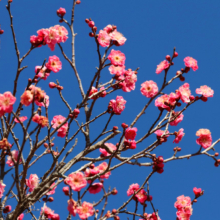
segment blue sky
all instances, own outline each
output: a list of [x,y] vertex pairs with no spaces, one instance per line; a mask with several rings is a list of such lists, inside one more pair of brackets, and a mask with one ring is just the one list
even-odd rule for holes
[[[130,124],[148,100],[140,94],[140,84],[147,80],[152,80],[161,85],[163,78],[163,74],[155,74],[156,66],[164,59],[167,54],[171,55],[174,47],[179,55],[174,61],[174,65],[169,72],[168,78],[172,77],[180,68],[184,67],[183,59],[188,55],[198,60],[199,69],[195,72],[191,71],[186,75],[186,80],[190,85],[191,91],[195,95],[195,89],[203,85],[209,85],[215,92],[214,97],[205,102],[198,102],[187,110],[184,114],[184,120],[176,127],[170,127],[171,133],[184,127],[185,136],[178,146],[182,148],[180,155],[196,152],[200,147],[195,143],[196,138],[195,133],[199,128],[208,128],[212,133],[213,140],[219,139],[219,100],[220,96],[219,83],[219,67],[220,47],[219,38],[220,2],[216,1],[193,0],[177,1],[171,0],[143,1],[121,0],[111,2],[106,0],[86,1],[82,0],[81,4],[76,7],[75,15],[76,49],[76,64],[86,92],[98,65],[98,57],[94,40],[88,36],[90,29],[83,20],[92,17],[99,31],[109,24],[116,24],[119,30],[127,39],[125,45],[119,48],[126,56],[126,68],[135,69],[140,66],[135,91],[128,93],[117,91],[103,99],[97,101],[92,117],[104,111],[110,99],[114,98],[118,95],[122,95],[127,101],[125,111],[119,116],[114,116],[109,128],[115,125],[119,126],[123,122]],[[191,219],[217,219],[220,214],[218,207],[220,194],[219,185],[219,168],[214,167],[214,160],[205,156],[199,156],[188,160],[176,161],[165,164],[164,173],[154,175],[150,180],[150,189],[155,207],[159,210],[159,214],[162,220],[175,219],[175,209],[173,205],[177,196],[182,195],[193,197],[193,187],[200,187],[205,190],[204,194],[193,207],[193,214]],[[65,115],[69,113],[59,99],[58,93],[48,88],[48,82],[57,80],[64,86],[63,95],[74,108],[81,98],[77,83],[71,67],[63,58],[58,47],[53,52],[46,46],[33,50],[22,65],[29,65],[22,73],[19,79],[17,101],[23,92],[29,78],[34,77],[34,66],[42,64],[43,60],[53,55],[59,56],[63,64],[63,70],[56,74],[52,73],[47,81],[41,82],[40,86],[50,97],[49,115],[51,120],[53,116],[59,114]],[[27,52],[30,46],[29,40],[31,35],[35,35],[37,30],[59,24],[56,11],[60,6],[67,9],[66,19],[70,19],[70,9],[72,5],[72,0],[62,1],[57,0],[47,1],[40,0],[36,1],[14,0],[11,7],[14,18],[14,24],[19,50],[22,55]],[[5,6],[7,1],[3,0],[0,3],[0,15],[1,27],[5,32],[0,38],[0,68],[1,72],[0,93],[7,91],[12,91],[14,78],[16,73],[17,63],[9,22],[9,17]],[[106,182],[106,186],[116,187],[119,192],[117,196],[110,197],[107,209],[118,208],[127,197],[126,192],[129,185],[133,183],[141,184],[152,168],[141,168],[130,166],[124,166],[113,172],[110,178]],[[143,135],[159,112],[157,108],[151,106],[146,113],[136,125],[138,129],[137,140]],[[60,191],[63,187],[59,186],[54,197],[56,201],[49,205],[64,219],[67,215],[66,204],[67,197]],[[168,142],[159,147],[156,153],[167,158],[172,156],[174,145],[171,137]],[[91,126],[94,139],[103,126],[103,122],[109,118],[104,117]],[[44,160],[32,169],[34,173],[41,174],[50,161],[49,156],[47,161]],[[164,91],[170,93],[180,87],[183,83],[177,80]],[[109,81],[111,77],[108,70],[104,70],[101,77],[103,83]],[[71,55],[71,43],[69,38],[63,47],[67,55]],[[74,154],[84,148],[84,139],[81,135]],[[155,140],[155,136],[138,145],[138,149],[142,149]],[[54,143],[61,148],[63,140],[57,136]],[[98,200],[98,196],[93,197],[87,196],[87,201],[92,202]],[[81,111],[80,122],[84,120],[83,111]],[[150,204],[145,212],[151,213]],[[30,107],[23,111],[28,115]],[[128,206],[133,212],[134,204]],[[22,133],[17,128],[18,136]],[[115,143],[119,140],[115,139],[111,142]],[[220,146],[216,146],[217,152]]]

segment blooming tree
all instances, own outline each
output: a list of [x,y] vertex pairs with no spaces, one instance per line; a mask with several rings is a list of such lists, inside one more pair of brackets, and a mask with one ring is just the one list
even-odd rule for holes
[[[220,140],[212,140],[211,130],[202,128],[196,131],[197,139],[191,141],[198,145],[198,151],[185,155],[181,155],[181,147],[174,147],[174,153],[168,158],[164,158],[162,154],[156,155],[155,150],[160,151],[160,146],[170,139],[177,145],[184,137],[184,128],[175,128],[181,124],[186,110],[197,102],[205,102],[213,96],[214,92],[208,85],[201,85],[195,92],[191,92],[189,83],[185,82],[186,72],[198,70],[198,64],[196,59],[189,56],[180,58],[184,61],[183,69],[177,71],[170,79],[167,74],[174,65],[173,61],[179,57],[175,47],[172,54],[167,56],[157,65],[155,73],[164,79],[161,86],[149,79],[141,83],[141,88],[136,88],[138,69],[126,69],[126,55],[120,50],[127,40],[116,26],[107,23],[105,27],[97,28],[93,19],[85,19],[90,35],[97,47],[99,65],[90,83],[88,88],[83,87],[83,83],[76,67],[75,56],[75,48],[74,15],[76,7],[80,4],[80,0],[73,0],[72,10],[67,11],[63,8],[56,9],[60,24],[36,30],[36,35],[30,36],[30,48],[24,55],[20,54],[16,39],[11,9],[14,4],[12,0],[8,0],[7,6],[18,64],[12,91],[4,91],[0,96],[1,137],[0,144],[1,153],[0,166],[0,196],[1,200],[0,213],[0,219],[11,220],[34,219],[45,219],[57,220],[61,219],[60,214],[50,208],[51,202],[55,202],[52,195],[58,191],[63,191],[63,202],[64,210],[62,216],[66,213],[66,219],[88,219],[93,218],[97,220],[128,218],[143,220],[157,220],[162,219],[150,191],[151,176],[162,174],[166,168],[166,164],[172,161],[197,156],[204,155],[213,159],[215,166],[219,166],[218,153],[213,153],[214,147]],[[23,61],[32,54],[32,50],[39,50],[44,46],[48,46],[48,50],[54,51],[55,47],[59,47],[63,57],[70,65],[75,75],[81,95],[81,101],[72,106],[62,92],[65,88],[58,82],[49,82],[50,74],[58,73],[57,79],[64,64],[57,55],[53,55],[42,61],[42,65],[36,64],[34,77],[27,78],[27,84],[22,93],[18,94],[19,79],[21,72],[28,67],[23,65]],[[111,195],[117,197],[117,189],[113,186],[109,187],[105,179],[114,178],[114,171],[124,165],[135,166],[137,170],[141,167],[151,167],[151,171],[146,175],[145,180],[141,183],[132,182],[124,183],[124,204],[111,210],[108,209],[108,200]],[[110,127],[109,125],[113,118],[120,118],[128,101],[122,95],[118,95],[119,90],[126,92],[131,92],[135,89],[140,89],[140,96],[146,97],[146,102],[129,126],[125,121],[119,126]],[[204,192],[201,188],[194,187],[190,193],[191,197],[183,195],[178,196],[173,206],[177,209],[176,215],[178,220],[189,220],[193,211],[193,205]],[[149,105],[153,105],[158,116],[141,137],[138,130],[137,122],[142,119]],[[50,110],[54,104],[49,102],[48,89],[52,89],[62,105],[66,106],[68,114],[51,115]],[[109,104],[99,109],[100,113],[92,118],[92,113],[97,104],[102,98],[109,99]],[[181,86],[169,94],[164,93],[165,89],[177,80],[183,81]],[[91,130],[91,124],[95,124],[99,120],[103,121],[103,129],[95,134]],[[66,54],[63,48],[63,43],[71,44],[72,50],[71,58]],[[105,83],[101,83],[101,73],[108,68],[109,74]],[[83,135],[85,140],[84,146],[77,146],[78,138]],[[52,159],[48,169],[42,165],[48,156]],[[62,145],[55,150],[56,139],[62,139]],[[85,199],[87,194],[91,194],[90,199],[95,193],[97,201]],[[50,85],[46,88],[42,88],[41,83],[43,79]],[[70,22],[65,17],[65,13],[72,13]],[[134,203],[134,211],[127,208],[130,203]],[[41,168],[41,172],[32,169],[36,165]],[[145,141],[150,137],[154,137],[154,142]],[[108,98],[110,93],[114,93],[114,99]],[[146,143],[143,149],[139,147],[142,142]],[[104,115],[108,115],[107,121],[102,119]],[[81,150],[77,153],[73,152],[77,148]],[[17,132],[16,128],[20,129],[19,138]],[[76,119],[83,114],[84,118]],[[4,34],[3,28],[0,34]]]

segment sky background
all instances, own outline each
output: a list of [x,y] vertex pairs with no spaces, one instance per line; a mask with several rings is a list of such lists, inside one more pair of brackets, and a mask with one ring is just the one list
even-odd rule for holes
[[[108,129],[115,125],[120,128],[122,122],[130,124],[146,103],[148,99],[140,94],[140,84],[147,80],[152,80],[162,85],[163,73],[158,76],[155,72],[156,67],[168,54],[172,55],[174,46],[179,54],[168,74],[168,79],[172,78],[184,65],[183,58],[190,56],[198,60],[199,69],[195,72],[191,70],[185,77],[190,86],[193,95],[201,85],[209,85],[215,92],[214,97],[205,102],[197,102],[184,113],[184,120],[176,127],[169,127],[171,133],[184,127],[185,135],[183,139],[178,145],[182,150],[179,155],[197,152],[199,147],[196,143],[195,132],[201,128],[210,128],[214,142],[219,138],[219,125],[220,121],[219,110],[220,91],[219,86],[219,71],[220,45],[219,41],[220,31],[220,1],[193,0],[177,1],[172,0],[142,1],[123,0],[113,1],[102,0],[90,1],[82,0],[81,4],[76,6],[74,27],[77,34],[76,39],[76,65],[86,92],[98,65],[98,58],[94,39],[88,36],[90,29],[85,22],[85,18],[92,18],[99,30],[110,24],[117,25],[118,30],[128,39],[125,45],[119,48],[126,56],[126,68],[135,69],[140,66],[135,91],[128,93],[117,91],[104,98],[97,101],[92,117],[106,110],[109,100],[121,94],[127,102],[124,112],[119,116],[114,116]],[[189,159],[174,161],[165,164],[163,174],[154,174],[150,181],[150,193],[153,197],[153,202],[162,220],[175,219],[176,213],[174,206],[177,196],[184,195],[194,198],[193,187],[197,187],[206,190],[204,194],[193,207],[193,214],[191,219],[218,219],[220,214],[219,203],[220,192],[219,187],[220,175],[219,168],[214,167],[214,160],[206,156],[200,156]],[[22,64],[29,66],[21,74],[18,87],[16,108],[29,78],[34,77],[34,69],[36,65],[42,65],[44,59],[56,54],[63,62],[63,68],[58,74],[52,73],[46,81],[42,81],[39,85],[50,97],[49,118],[50,122],[54,115],[67,115],[68,111],[61,101],[57,91],[49,89],[48,83],[57,79],[64,88],[63,95],[73,108],[82,100],[73,71],[62,55],[58,47],[53,52],[45,45],[44,47],[34,49]],[[72,0],[34,1],[14,0],[11,6],[12,14],[14,18],[14,26],[19,50],[22,55],[26,53],[30,47],[29,37],[36,34],[37,30],[50,27],[60,23],[56,13],[57,8],[63,7],[67,9],[66,19],[70,20]],[[1,0],[0,5],[0,23],[5,32],[0,38],[0,93],[13,90],[13,82],[16,74],[17,62],[10,26],[8,13],[5,7],[7,0]],[[124,166],[113,172],[109,179],[105,181],[105,186],[117,187],[118,195],[109,197],[107,209],[118,208],[127,199],[126,192],[129,186],[133,183],[141,184],[152,169],[144,167]],[[143,136],[156,118],[159,112],[157,108],[152,105],[141,118],[136,125],[138,129],[137,140]],[[65,220],[67,216],[66,203],[67,199],[62,192],[63,183],[56,190],[54,197],[55,201],[48,205]],[[157,149],[156,154],[161,155],[165,158],[171,157],[176,144],[172,144],[173,136],[168,141]],[[37,173],[39,177],[48,169],[51,161],[50,154],[28,173]],[[107,115],[91,125],[92,138],[95,138],[103,128],[109,116]],[[157,136],[153,134],[150,138],[139,144],[136,150],[124,154],[127,156],[151,144]],[[178,79],[164,91],[168,93],[173,92],[184,83]],[[80,134],[78,144],[71,157],[84,148],[84,138]],[[62,46],[69,58],[71,54],[71,42],[69,38]],[[109,81],[111,76],[107,69],[102,72],[101,79],[103,83]],[[86,196],[85,200],[89,202],[98,201],[100,195]],[[60,150],[64,141],[62,138],[56,137],[55,144]],[[24,116],[30,114],[30,106],[24,109]],[[15,129],[19,138],[22,134],[18,125]],[[79,119],[80,123],[84,121],[84,113],[82,110]],[[129,211],[134,211],[134,201],[128,207]],[[10,174],[4,182],[8,185],[11,180]],[[73,167],[69,173],[78,169],[82,164]],[[153,213],[149,204],[146,213]],[[114,138],[111,143],[116,144],[119,138]],[[70,131],[74,132],[78,127],[74,125]],[[100,155],[98,151],[91,156],[97,157]],[[26,155],[29,149],[28,144],[25,149]],[[27,215],[24,220],[31,219]],[[220,151],[217,145],[215,151]],[[142,214],[142,209],[139,205],[139,210]],[[123,215],[120,219],[127,219]],[[42,207],[42,203],[36,206]],[[45,133],[40,136],[44,137]]]

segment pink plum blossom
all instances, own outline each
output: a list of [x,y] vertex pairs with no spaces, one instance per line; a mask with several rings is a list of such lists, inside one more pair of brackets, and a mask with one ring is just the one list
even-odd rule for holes
[[171,92],[169,95],[168,102],[171,106],[174,106],[179,99],[180,97],[179,92],[178,94],[176,93]]
[[[6,165],[7,163],[9,167],[15,166],[14,165],[13,159],[16,163],[17,162],[19,151],[15,150],[13,150],[12,152],[11,150],[11,155],[7,157],[7,160]],[[20,157],[19,163],[23,162],[22,161]]]
[[174,143],[178,144],[182,139],[185,134],[183,131],[185,130],[182,128],[177,132],[177,133],[175,138],[173,142]]
[[192,214],[192,210],[193,210],[191,205],[187,206],[186,206],[182,209],[178,209],[178,212],[177,210],[176,214],[178,218],[178,220],[190,220],[190,218]]
[[31,174],[29,178],[30,179],[26,179],[26,184],[29,188],[29,192],[32,192],[38,185],[40,181],[37,175],[35,174]]
[[137,128],[136,127],[130,128],[130,127],[126,129],[125,134],[125,138],[127,139],[134,140],[136,136],[137,132]]
[[15,103],[16,99],[12,94],[11,92],[5,92],[4,94],[0,94],[0,107],[1,111],[3,111],[5,113],[11,113],[13,109],[13,104]]
[[[22,116],[20,118],[19,116],[19,120],[23,123],[26,119],[27,121],[27,116]],[[19,123],[20,123],[16,117],[14,120],[14,122]]]
[[177,196],[177,200],[174,205],[175,208],[180,209],[184,208],[186,206],[191,206],[191,198],[190,197],[186,197],[183,195],[182,195],[178,197]]
[[23,212],[22,214],[19,215],[17,219],[18,220],[23,220],[24,216]]
[[197,144],[202,146],[202,147],[206,149],[206,148],[210,147],[212,143],[212,139],[211,132],[207,129],[200,129],[196,132],[196,136],[200,137],[196,140],[196,142]]
[[[56,115],[58,116],[54,116],[52,121],[51,122],[52,126],[54,129],[60,126],[66,119],[66,118],[61,115]],[[57,130],[59,138],[60,137],[65,137],[68,127],[68,122],[67,122],[63,125]]]
[[144,203],[147,199],[147,194],[144,189],[141,189],[135,196],[140,203]]
[[116,30],[115,30],[109,34],[111,38],[111,40],[112,40],[116,42],[116,46],[120,46],[124,45],[127,39],[122,35],[124,34],[122,34]]
[[[98,90],[98,89],[93,86],[92,87],[89,93],[89,96],[91,96],[99,91]],[[97,97],[98,96],[93,96],[92,99],[96,99]]]
[[132,149],[136,149],[136,141],[135,140],[131,140],[130,143],[129,148]]
[[61,7],[57,10],[57,15],[58,15],[62,17],[66,14],[66,9]]
[[42,128],[47,126],[49,122],[48,123],[48,118],[44,116],[41,116],[37,114],[35,114],[32,119],[32,121],[33,121],[39,124]]
[[124,100],[122,96],[117,96],[115,101],[114,99],[110,100],[109,106],[112,108],[114,113],[118,115],[120,115],[125,108],[126,100]]
[[186,67],[189,67],[193,69],[193,71],[196,71],[198,68],[197,60],[194,59],[194,58],[187,56],[189,57],[184,58],[184,62]]
[[170,122],[171,127],[172,126],[176,126],[182,121],[184,116],[183,113],[179,114],[181,112],[174,112],[174,110],[172,114],[171,121],[175,116],[176,118],[174,121]]
[[87,182],[85,178],[83,173],[81,172],[75,172],[77,173],[72,173],[68,175],[68,177],[64,180],[66,184],[70,186],[71,187],[73,191],[79,191],[83,188],[86,187],[87,183]]
[[89,193],[93,194],[97,194],[98,193],[102,190],[103,184],[101,183],[93,183],[89,188],[89,190],[88,188]]
[[125,57],[124,53],[120,52],[122,51],[117,51],[113,49],[112,49],[108,57],[109,61],[110,60],[112,65],[119,66],[124,66],[126,57]]
[[[115,151],[117,149],[116,146],[111,143],[105,143],[105,144],[111,151]],[[99,150],[102,154],[102,155],[106,157],[106,156],[110,156],[112,154],[110,154],[103,148],[99,148]]]
[[0,198],[4,197],[3,196],[3,194],[5,190],[4,189],[6,186],[1,180],[0,185]]
[[189,88],[189,84],[187,83],[184,84],[180,87],[179,88],[178,93],[182,102],[187,103],[191,102],[190,101],[190,98],[191,92]]
[[126,71],[125,74],[125,78],[122,76],[121,76],[117,79],[120,80],[124,79],[124,81],[119,84],[122,86],[122,90],[125,92],[129,92],[135,89],[135,84],[137,80],[137,75],[133,72],[135,71]]
[[48,69],[44,66],[42,69],[42,66],[36,66],[35,69],[35,74],[37,74],[37,76],[45,80],[47,79],[47,77],[51,74],[45,71]]
[[92,204],[84,201],[81,206],[77,207],[76,210],[77,214],[79,215],[80,219],[84,219],[82,220],[86,219],[94,214],[94,209]]
[[67,204],[68,203],[67,209],[71,215],[75,217],[76,215],[76,210],[77,204],[73,199],[69,199],[71,200],[68,200]]
[[45,205],[45,206],[41,208],[41,210],[40,214],[43,215],[44,214],[47,218],[51,219],[53,217],[54,213],[54,211],[50,209],[50,208]]
[[[105,162],[101,163],[97,168],[99,169],[99,173],[101,173],[105,171],[106,171],[106,170],[108,166],[109,165]],[[99,177],[103,179],[105,179],[103,178],[108,179],[111,173],[110,171],[108,172],[107,172]]]
[[123,75],[125,72],[125,66],[117,66],[111,65],[109,68],[110,74],[114,75],[119,76]]
[[205,85],[203,86],[199,86],[201,87],[196,89],[196,94],[200,94],[203,95],[203,96],[208,98],[209,97],[213,97],[214,91],[209,87]]
[[165,94],[159,97],[155,100],[155,106],[163,109],[169,110],[171,108],[167,105],[165,105],[169,103],[169,95]]
[[45,194],[47,195],[51,195],[55,194],[55,189],[58,187],[54,185],[56,184],[54,182],[50,187],[51,190]]
[[132,184],[130,185],[128,190],[127,191],[127,196],[130,196],[134,194],[134,192],[135,192],[140,188],[139,185],[140,184],[135,183],[137,184]]
[[145,82],[141,84],[141,90],[140,88],[142,95],[143,95],[147,97],[147,98],[151,98],[157,94],[158,92],[158,87],[156,83],[154,81],[150,80],[151,81],[145,81]]
[[33,95],[31,91],[30,90],[26,90],[22,95],[21,97],[21,101],[20,101],[23,105],[28,106],[32,103],[33,99]]
[[197,188],[195,187],[194,186],[193,191],[196,197],[198,197],[202,195],[203,193],[202,189],[201,188]]
[[57,30],[59,38],[58,39],[57,43],[61,43],[62,41],[62,43],[66,42],[66,41],[68,38],[68,31],[67,30],[64,26],[56,25],[53,27]]
[[59,36],[58,32],[54,27],[50,27],[49,30],[48,28],[45,34],[44,39],[45,42],[52,51],[54,51],[56,43],[58,42]]
[[154,213],[150,214],[147,214],[147,220],[161,220],[161,218],[157,215]]
[[48,62],[47,64],[46,62],[46,66],[47,68],[55,73],[59,72],[62,68],[62,64],[59,58],[55,55],[54,56],[50,56]]
[[157,64],[156,72],[157,74],[161,73],[161,72],[169,67],[169,62],[166,60],[162,61],[158,66]]
[[100,30],[98,36],[97,41],[98,39],[99,45],[101,45],[103,47],[108,47],[110,45],[110,41],[111,39],[109,35],[106,31]]

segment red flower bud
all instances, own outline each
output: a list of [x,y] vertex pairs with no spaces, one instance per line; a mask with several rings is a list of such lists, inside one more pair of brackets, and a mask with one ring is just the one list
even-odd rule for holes
[[54,198],[53,197],[49,197],[48,200],[49,202],[53,202],[54,200]]
[[81,2],[82,1],[78,0],[76,2],[76,4],[80,4]]
[[93,28],[95,25],[94,21],[89,21],[88,26],[91,28]]
[[121,124],[122,128],[126,129],[127,127],[128,129],[128,125],[124,123]]
[[220,155],[219,154],[217,151],[215,154],[216,157]]
[[173,55],[173,57],[177,57],[178,55],[179,54],[175,51]]
[[57,87],[57,84],[53,83],[55,82],[50,82],[49,85],[50,88],[52,89]]
[[64,186],[62,190],[67,197],[69,194],[69,187],[67,185],[65,188]]
[[117,195],[118,191],[114,188],[111,193],[113,194],[111,195]]
[[11,209],[12,209],[10,205],[8,205],[4,207],[3,212],[3,213],[7,213],[11,211]]
[[89,19],[86,18],[85,21],[88,25],[89,22]]
[[89,35],[90,37],[94,37],[94,33],[90,32]]
[[166,55],[166,59],[167,61],[171,61],[171,59],[170,55]]
[[4,30],[0,29],[0,34],[3,34],[4,32]]

